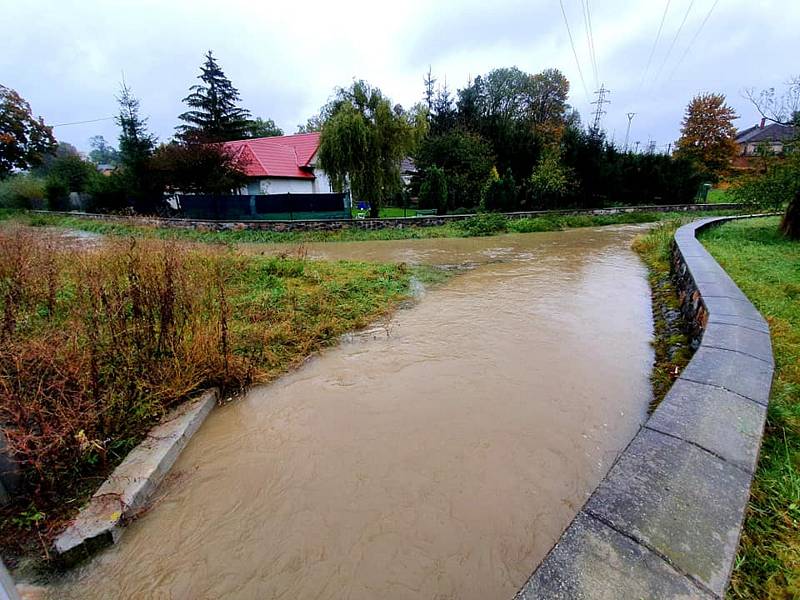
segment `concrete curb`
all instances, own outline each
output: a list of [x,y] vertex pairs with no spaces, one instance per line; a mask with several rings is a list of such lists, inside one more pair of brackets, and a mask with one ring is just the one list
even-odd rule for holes
[[[279,220],[225,220],[132,216],[76,212],[33,210],[38,214],[52,214],[136,225],[207,231],[258,230],[281,232],[294,231],[332,231],[350,228],[369,230],[396,228],[438,226],[471,218],[476,214],[450,215],[439,215],[370,219],[332,219],[283,221]],[[540,210],[519,212],[499,213],[510,219],[530,218],[548,216],[598,216],[645,212],[699,212],[715,210],[741,210],[741,205],[730,203],[725,204],[694,204],[629,206],[591,209],[553,210]]]
[[117,542],[121,536],[126,519],[133,517],[146,503],[190,439],[211,411],[218,398],[218,390],[212,389],[204,393],[197,399],[184,404],[168,415],[164,421],[149,432],[148,437],[133,450],[129,454],[97,491],[69,526],[56,538],[53,548],[62,563],[68,565],[73,564],[87,557],[100,548]]
[[681,296],[682,310],[700,343],[695,355],[655,411],[621,455],[551,551],[516,595],[516,600],[549,599],[612,599],[723,598],[730,578],[760,446],[774,367],[768,324],[730,278],[695,237],[699,230],[739,217],[704,218],[679,228],[674,237],[673,274]]
[[20,596],[12,578],[11,577],[2,561],[0,559],[0,600],[20,600]]

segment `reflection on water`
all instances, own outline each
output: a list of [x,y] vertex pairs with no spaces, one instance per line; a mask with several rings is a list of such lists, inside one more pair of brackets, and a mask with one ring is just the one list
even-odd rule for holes
[[177,463],[153,510],[131,525],[119,545],[108,550],[52,588],[53,598],[362,598],[511,598],[560,534],[644,418],[649,396],[651,317],[645,270],[628,247],[638,228],[626,227],[476,239],[309,245],[312,256],[452,264],[472,262],[481,266],[428,293],[415,307],[399,312],[387,327],[351,337],[289,375],[213,412]]

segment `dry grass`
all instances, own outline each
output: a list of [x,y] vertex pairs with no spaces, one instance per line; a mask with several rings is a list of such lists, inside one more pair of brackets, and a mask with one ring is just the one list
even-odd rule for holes
[[224,247],[187,247],[174,242],[114,238],[90,249],[69,248],[23,227],[0,228],[0,421],[11,452],[22,470],[23,492],[16,505],[5,511],[1,525],[5,558],[20,553],[13,540],[32,530],[45,541],[63,518],[68,518],[90,491],[165,412],[200,389],[216,385],[233,392],[254,381],[268,381],[347,331],[364,325],[390,310],[407,291],[409,275],[402,266],[307,261],[302,252],[278,257],[244,257]]

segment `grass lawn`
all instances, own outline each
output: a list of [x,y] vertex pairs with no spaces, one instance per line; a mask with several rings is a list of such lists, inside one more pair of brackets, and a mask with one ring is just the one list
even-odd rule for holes
[[[185,240],[212,243],[290,243],[386,240],[462,237],[508,233],[522,233],[556,231],[579,227],[590,227],[615,224],[647,223],[685,217],[687,213],[637,212],[596,216],[581,215],[549,216],[510,220],[501,215],[487,214],[441,226],[392,228],[372,230],[349,227],[336,231],[293,231],[280,232],[261,230],[230,230],[221,232],[131,225],[121,222],[111,222],[68,216],[0,211],[0,221],[33,226],[48,226],[66,228],[114,236],[155,238],[169,240]],[[731,213],[727,212],[704,212],[703,216]]]
[[[397,207],[379,207],[379,218],[413,217],[417,215],[416,209],[410,208],[405,209]],[[368,211],[360,211],[353,207],[352,212],[353,218],[356,218],[359,213],[368,215]]]
[[198,391],[217,384],[232,393],[251,383],[272,380],[321,348],[336,343],[341,334],[362,327],[394,309],[408,294],[413,271],[401,265],[312,261],[300,254],[272,257],[240,255],[227,246],[190,246],[170,241],[112,238],[98,248],[71,248],[52,242],[43,231],[24,227],[0,226],[0,415],[7,441],[23,471],[23,494],[16,503],[0,511],[0,553],[10,567],[18,566],[21,557],[46,556],[46,545],[113,468],[167,410]]
[[787,241],[778,232],[779,217],[769,217],[725,224],[701,234],[702,242],[769,322],[772,339],[776,368],[764,439],[730,591],[729,598],[759,600],[800,598],[800,243]]
[[735,202],[735,200],[728,194],[727,190],[717,188],[711,189],[708,194],[707,201],[710,204],[714,204]]

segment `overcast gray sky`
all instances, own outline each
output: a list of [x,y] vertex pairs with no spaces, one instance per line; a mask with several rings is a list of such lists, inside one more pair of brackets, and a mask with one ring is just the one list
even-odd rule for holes
[[[703,91],[722,91],[741,116],[739,128],[756,123],[757,114],[741,96],[743,88],[781,86],[800,71],[797,59],[800,24],[800,0],[639,0],[589,0],[597,73],[595,80],[581,0],[562,0],[586,86],[584,91],[558,0],[411,0],[392,2],[346,0],[305,2],[224,0],[134,1],[2,0],[3,38],[0,42],[0,83],[16,89],[50,125],[108,117],[116,113],[115,97],[122,74],[137,96],[153,130],[162,141],[171,138],[189,86],[195,83],[204,52],[212,49],[253,115],[272,118],[290,134],[323,104],[336,86],[348,84],[355,76],[380,87],[393,101],[409,106],[421,98],[423,76],[430,64],[436,76],[454,89],[463,86],[469,77],[497,67],[514,65],[531,73],[553,66],[562,70],[571,82],[571,102],[589,122],[594,89],[601,82],[612,91],[603,126],[620,144],[625,138],[626,112],[635,112],[630,141],[654,139],[661,147],[677,138],[683,109],[693,95]],[[55,128],[57,137],[87,151],[89,136],[100,134],[116,145],[117,131],[112,120]],[[663,28],[647,72],[646,67],[667,5]]]

